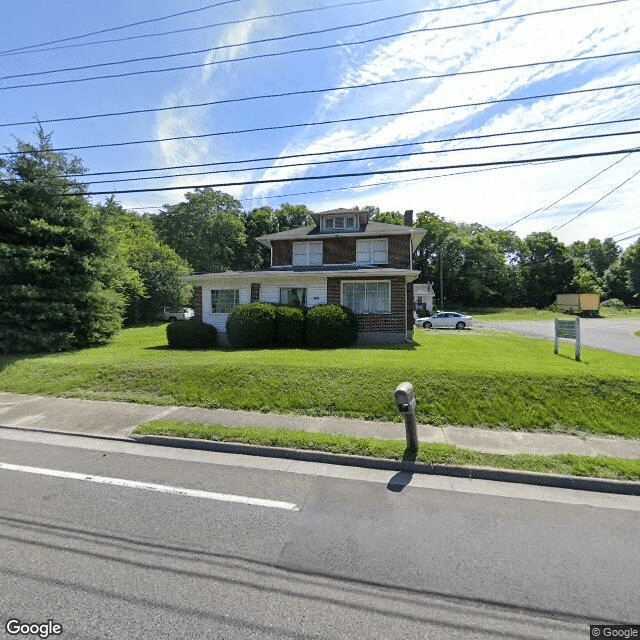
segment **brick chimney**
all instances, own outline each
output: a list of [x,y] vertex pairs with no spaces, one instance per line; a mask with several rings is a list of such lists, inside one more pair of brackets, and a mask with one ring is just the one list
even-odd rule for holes
[[413,225],[413,210],[406,210],[404,213],[404,225],[408,227],[412,227]]

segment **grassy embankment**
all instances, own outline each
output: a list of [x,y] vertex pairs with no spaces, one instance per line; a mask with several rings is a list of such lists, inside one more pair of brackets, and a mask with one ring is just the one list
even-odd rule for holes
[[[465,308],[464,312],[472,316],[477,322],[500,321],[509,322],[513,321],[552,320],[556,317],[563,317],[563,314],[557,312],[532,308]],[[601,306],[599,312],[600,318],[640,318],[640,309],[621,309],[607,308]]]
[[[162,420],[155,420],[142,424],[136,429],[136,433],[201,439],[303,450],[307,450],[399,460],[407,459],[407,453],[405,441],[360,438],[341,435],[313,433],[280,429],[269,429],[245,427],[227,427],[219,425]],[[479,452],[439,443],[435,444],[420,444],[416,452],[409,459],[424,463],[461,466],[468,466],[530,471],[563,475],[583,476],[623,480],[640,480],[640,460],[581,456],[567,454],[548,456],[524,454],[507,455]]]
[[409,379],[417,389],[419,423],[450,424],[558,432],[611,434],[629,437],[640,437],[640,358],[584,348],[581,363],[572,359],[572,346],[563,344],[557,357],[550,342],[513,335],[479,331],[443,332],[415,330],[416,343],[390,347],[355,348],[334,350],[278,349],[235,351],[226,349],[182,351],[171,350],[166,347],[165,325],[122,330],[108,346],[70,353],[27,357],[0,357],[0,389],[8,391],[159,404],[230,408],[313,415],[330,415],[400,421],[391,394],[398,383]]

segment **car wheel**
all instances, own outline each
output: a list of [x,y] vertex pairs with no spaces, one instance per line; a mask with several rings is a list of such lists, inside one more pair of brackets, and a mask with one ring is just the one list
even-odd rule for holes
[[176,317],[170,317],[169,320],[170,323],[176,322]]
[[456,324],[456,329],[460,330],[465,329],[466,326],[464,322],[461,321]]
[[423,323],[423,328],[426,329],[431,329],[432,327],[432,323],[428,321],[427,321]]

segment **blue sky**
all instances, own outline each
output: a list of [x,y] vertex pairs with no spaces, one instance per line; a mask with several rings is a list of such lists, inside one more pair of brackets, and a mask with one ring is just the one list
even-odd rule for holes
[[[23,0],[19,3],[0,2],[0,100],[0,124],[28,122],[0,127],[2,150],[14,147],[16,138],[33,141],[36,116],[41,120],[202,103],[280,93],[386,82],[382,85],[146,113],[43,124],[57,147],[74,147],[302,124],[298,127],[74,151],[92,173],[271,158],[267,161],[149,173],[92,176],[86,180],[137,178],[126,182],[88,184],[90,192],[281,179],[275,183],[218,187],[238,198],[246,209],[289,202],[307,204],[312,210],[371,205],[387,210],[430,210],[448,219],[511,228],[522,237],[531,232],[550,230],[564,242],[614,236],[625,247],[636,239],[640,217],[640,152],[505,168],[414,169],[631,149],[640,146],[640,134],[485,148],[494,145],[640,131],[640,121],[594,124],[640,117],[640,85],[589,92],[585,90],[640,82],[640,54],[615,55],[640,49],[640,0],[630,0],[568,10],[579,0],[449,0],[445,2],[336,0],[176,2],[51,2]],[[115,195],[123,205],[142,211],[181,201],[184,190]],[[9,88],[20,85],[151,70],[182,65],[207,65],[186,69],[33,87]],[[171,57],[72,71],[30,75],[38,72],[162,55]],[[309,180],[322,175],[388,170],[402,173]],[[141,176],[208,171],[220,172],[144,181]],[[330,124],[317,123],[392,113],[400,115]],[[548,63],[478,74],[471,71],[542,62]],[[182,15],[121,29],[111,28],[188,11]],[[581,92],[526,101],[516,98],[569,91]],[[600,59],[555,63],[549,61],[606,55]],[[294,49],[317,48],[321,50],[274,55]],[[320,165],[312,163],[339,158],[348,161]],[[392,159],[364,157],[405,153]],[[570,127],[553,131],[534,132],[549,127]],[[285,37],[313,30],[324,33]],[[450,108],[484,101],[492,104]],[[309,166],[284,167],[304,161]],[[30,49],[21,48],[66,39]],[[197,54],[172,55],[197,49]]]

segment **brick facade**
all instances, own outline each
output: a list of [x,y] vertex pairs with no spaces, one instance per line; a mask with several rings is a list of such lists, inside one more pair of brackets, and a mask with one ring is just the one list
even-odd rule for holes
[[349,264],[355,262],[356,252],[356,237],[345,237],[343,238],[329,238],[323,239],[323,264]]
[[197,320],[202,321],[203,317],[202,308],[202,286],[196,286],[193,291],[194,303],[194,311],[195,313],[194,318]]
[[273,259],[272,266],[283,266],[292,264],[293,252],[293,241],[287,240],[274,240],[272,243],[272,247]]
[[[329,265],[346,264],[352,264],[356,262],[356,244],[357,238],[352,236],[342,237],[330,237],[324,238],[320,235],[309,238],[309,241],[323,241],[323,264]],[[388,237],[388,267],[406,269],[410,268],[410,256],[412,251],[410,235],[394,235]],[[274,240],[272,244],[273,248],[273,266],[287,266],[292,264],[293,254],[293,240]],[[366,239],[372,239],[368,235]]]
[[[373,276],[369,278],[358,278],[358,280],[391,280],[391,314],[357,314],[359,325],[361,332],[393,332],[398,333],[403,332],[407,329],[411,330],[413,326],[413,296],[405,298],[412,290],[412,285],[406,283],[404,277],[396,277],[384,278]],[[327,278],[327,303],[332,304],[341,304],[341,281],[346,280],[354,280],[351,278]],[[405,328],[405,318],[407,323]]]

